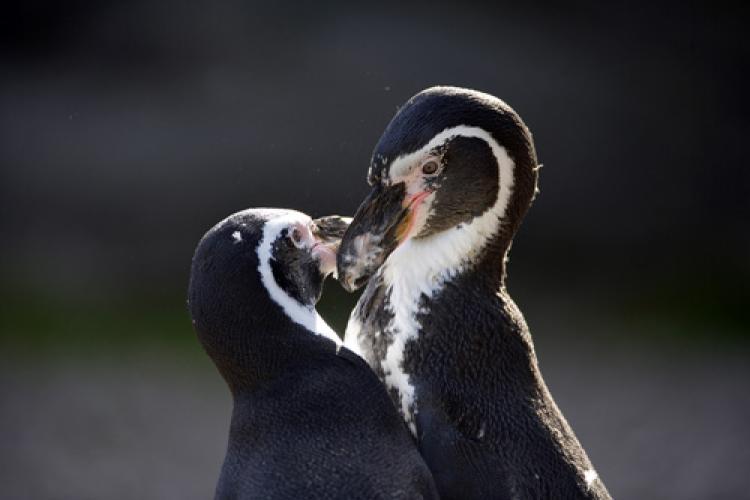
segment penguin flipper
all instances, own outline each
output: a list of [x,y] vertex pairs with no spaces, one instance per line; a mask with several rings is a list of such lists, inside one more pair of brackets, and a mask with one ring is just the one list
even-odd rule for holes
[[420,451],[431,471],[443,499],[478,498],[511,498],[510,493],[505,486],[503,478],[503,469],[499,459],[478,439],[469,437],[453,422],[449,418],[443,409],[438,406],[427,404],[421,405],[416,417],[418,433],[422,435],[430,435],[430,439],[419,439]]

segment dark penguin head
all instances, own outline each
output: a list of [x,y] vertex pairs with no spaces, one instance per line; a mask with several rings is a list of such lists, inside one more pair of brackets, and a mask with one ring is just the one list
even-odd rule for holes
[[328,338],[333,349],[340,341],[314,308],[321,294],[324,278],[335,271],[336,249],[349,220],[335,216],[314,220],[304,214],[289,210],[267,209],[250,209],[232,215],[208,231],[199,244],[193,258],[189,291],[189,310],[200,340],[233,390],[239,384],[252,385],[256,379],[272,376],[271,371],[282,366],[285,355],[296,355],[293,348],[317,336]]
[[343,239],[338,257],[339,280],[349,291],[358,288],[386,261],[402,260],[400,270],[411,269],[439,272],[451,272],[488,252],[496,253],[501,263],[497,268],[497,277],[502,281],[504,274],[504,256],[519,225],[535,194],[538,168],[531,134],[517,114],[504,102],[490,95],[471,90],[451,87],[435,87],[423,91],[411,98],[390,122],[374,150],[368,175],[372,191],[361,205]]

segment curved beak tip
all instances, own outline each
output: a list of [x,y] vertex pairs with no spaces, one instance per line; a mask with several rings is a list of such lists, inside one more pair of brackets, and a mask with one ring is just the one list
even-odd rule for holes
[[337,257],[337,279],[344,289],[349,292],[356,290],[352,267],[346,258],[345,258],[340,251]]
[[348,292],[353,292],[356,290],[353,286],[353,284],[352,280],[348,277],[345,278],[339,277],[339,282],[344,289]]
[[343,288],[349,292],[353,292],[365,285],[369,280],[374,270],[364,265],[361,260],[354,259],[351,255],[339,255],[337,261],[337,278]]
[[349,292],[353,292],[360,288],[367,282],[368,278],[365,276],[356,277],[352,275],[343,275],[339,274],[338,280],[344,289]]

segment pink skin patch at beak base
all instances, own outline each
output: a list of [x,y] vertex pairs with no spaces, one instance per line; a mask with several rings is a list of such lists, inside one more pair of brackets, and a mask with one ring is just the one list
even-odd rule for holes
[[325,277],[336,272],[336,251],[315,237],[309,225],[301,224],[295,224],[295,228],[301,232],[302,236],[302,240],[301,245],[309,248],[313,257],[319,261],[319,270]]
[[423,202],[433,192],[429,191],[423,191],[413,195],[408,199],[407,206],[410,212],[408,225],[400,242],[399,241],[399,246],[409,239],[414,228],[415,222],[417,218],[418,212]]
[[319,268],[322,274],[326,276],[336,272],[336,252],[328,246],[320,242],[316,241],[313,245],[311,250],[313,257],[319,259]]

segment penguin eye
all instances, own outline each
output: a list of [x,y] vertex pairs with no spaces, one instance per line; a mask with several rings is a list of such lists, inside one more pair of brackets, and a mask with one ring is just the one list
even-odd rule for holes
[[438,170],[439,166],[438,162],[434,160],[431,160],[422,165],[422,172],[426,175],[431,175],[435,174]]
[[297,247],[301,246],[302,242],[302,233],[299,228],[296,227],[292,229],[290,236],[292,241]]

